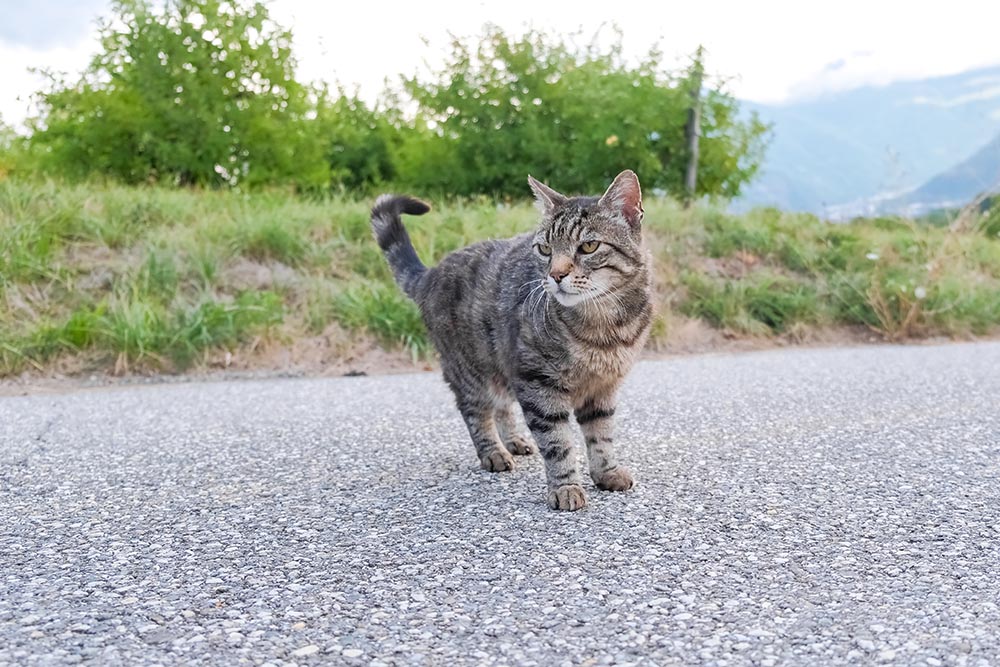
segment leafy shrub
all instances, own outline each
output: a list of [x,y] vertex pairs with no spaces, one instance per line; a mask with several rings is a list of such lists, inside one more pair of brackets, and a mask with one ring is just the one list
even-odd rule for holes
[[149,0],[119,0],[113,5],[114,19],[101,24],[103,52],[95,56],[83,76],[74,83],[52,78],[49,89],[40,96],[41,116],[34,120],[31,142],[44,169],[80,179],[96,173],[134,184],[156,181],[182,185],[219,185],[292,183],[304,187],[327,185],[327,170],[320,145],[307,133],[308,90],[295,80],[290,32],[274,24],[264,3],[244,0],[170,0],[162,6]]
[[[402,137],[400,180],[424,191],[466,195],[483,193],[524,198],[524,178],[529,172],[570,193],[600,194],[617,172],[628,167],[642,174],[644,186],[682,193],[687,151],[684,132],[690,100],[690,72],[667,73],[655,51],[633,66],[623,58],[620,34],[608,49],[599,45],[599,35],[583,47],[536,31],[514,39],[495,26],[487,26],[482,36],[452,42],[450,56],[440,71],[406,80],[406,91],[416,101],[419,115],[413,132]],[[754,116],[740,116],[737,102],[719,87],[709,88],[704,96],[698,194],[735,196],[758,169],[766,141],[767,127]]]

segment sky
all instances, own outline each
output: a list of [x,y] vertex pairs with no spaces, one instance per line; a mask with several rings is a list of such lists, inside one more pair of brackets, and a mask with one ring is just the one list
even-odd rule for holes
[[[441,60],[451,35],[475,36],[488,21],[513,33],[529,27],[561,33],[592,33],[613,23],[623,31],[625,52],[637,56],[658,44],[669,64],[681,65],[700,43],[707,47],[709,71],[727,80],[730,92],[743,99],[777,104],[853,87],[950,74],[1000,63],[1000,44],[995,35],[1000,22],[1000,2],[989,0],[950,0],[946,3],[885,0],[796,1],[708,0],[641,2],[541,2],[537,0],[422,0],[405,4],[372,0],[351,3],[310,0],[271,0],[272,17],[294,31],[300,79],[358,86],[363,97],[374,99],[386,79],[414,73]],[[74,75],[81,71],[97,48],[96,18],[109,12],[108,0],[0,0],[0,120],[17,126],[30,111],[31,94],[42,86],[43,78],[27,68],[49,69]]]

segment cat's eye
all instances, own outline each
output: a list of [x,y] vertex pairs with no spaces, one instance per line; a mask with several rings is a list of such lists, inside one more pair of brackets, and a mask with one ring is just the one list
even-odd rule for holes
[[579,247],[580,252],[584,254],[588,254],[592,253],[596,251],[600,245],[600,241],[587,241],[582,243]]
[[547,257],[551,255],[552,251],[551,247],[547,245],[543,244],[538,244],[536,247],[540,255]]

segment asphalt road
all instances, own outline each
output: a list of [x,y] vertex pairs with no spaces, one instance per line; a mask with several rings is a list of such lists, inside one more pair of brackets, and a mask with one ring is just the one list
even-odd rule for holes
[[552,512],[545,504],[541,460],[520,458],[513,474],[482,472],[443,382],[434,374],[357,378],[167,385],[0,399],[0,666],[84,663],[107,665],[202,664],[465,665],[996,665],[1000,654],[1000,343],[962,345],[783,351],[646,362],[634,369],[619,409],[623,458],[636,474],[637,486],[627,494],[602,493],[588,485],[591,506],[578,513]]

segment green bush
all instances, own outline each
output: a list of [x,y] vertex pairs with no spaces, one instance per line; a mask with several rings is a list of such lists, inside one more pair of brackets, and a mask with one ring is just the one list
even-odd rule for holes
[[773,248],[773,233],[765,224],[759,224],[747,217],[742,219],[713,209],[705,218],[704,223],[707,234],[706,251],[709,256],[717,258],[727,256],[741,250],[760,255],[765,254]]
[[180,312],[176,317],[169,353],[175,363],[186,367],[199,352],[218,347],[230,348],[246,340],[252,333],[266,331],[280,324],[283,319],[283,306],[281,298],[273,292],[247,292],[239,295],[231,304],[214,301],[204,301],[192,309]]
[[[444,67],[425,78],[406,79],[406,90],[417,104],[418,118],[413,132],[403,136],[399,178],[420,191],[467,195],[483,193],[523,198],[525,176],[530,173],[570,193],[600,194],[617,172],[629,167],[642,175],[644,186],[682,193],[687,152],[684,131],[690,100],[690,72],[667,73],[655,51],[633,66],[622,56],[621,35],[607,48],[600,46],[598,37],[583,47],[536,31],[514,39],[495,26],[487,26],[483,35],[467,40],[455,39]],[[756,172],[762,158],[768,128],[753,115],[741,118],[736,100],[718,88],[708,88],[703,104],[701,153],[697,185],[699,194],[734,197]]]
[[243,0],[169,0],[162,6],[147,0],[117,0],[113,6],[114,19],[101,24],[102,52],[94,57],[83,76],[75,83],[52,78],[49,89],[40,96],[41,116],[33,121],[31,143],[43,169],[78,179],[97,174],[136,184],[156,181],[181,185],[244,185],[289,183],[308,188],[328,184],[328,170],[321,148],[306,122],[310,110],[309,91],[295,79],[290,32],[273,24],[265,4]]
[[[685,135],[693,70],[669,71],[655,50],[635,64],[623,57],[620,34],[606,47],[598,36],[587,45],[535,31],[515,38],[490,25],[481,36],[454,40],[449,58],[441,68],[403,81],[401,89],[386,88],[378,104],[370,105],[344,90],[303,84],[296,79],[291,33],[273,21],[264,2],[208,0],[116,0],[110,19],[101,24],[101,50],[77,80],[53,77],[39,96],[39,115],[29,121],[33,133],[27,142],[17,142],[0,126],[0,176],[13,156],[34,170],[76,180],[107,178],[126,183],[248,188],[291,186],[300,192],[363,191],[399,186],[427,195],[527,197],[525,178],[529,172],[568,192],[599,194],[619,171],[628,167],[641,173],[645,187],[681,193],[688,150]],[[741,114],[738,102],[719,83],[707,80],[703,90],[698,195],[735,197],[756,173],[763,157],[769,129],[753,114]],[[101,226],[101,242],[113,247],[127,245],[132,223],[143,224],[137,212]]]

